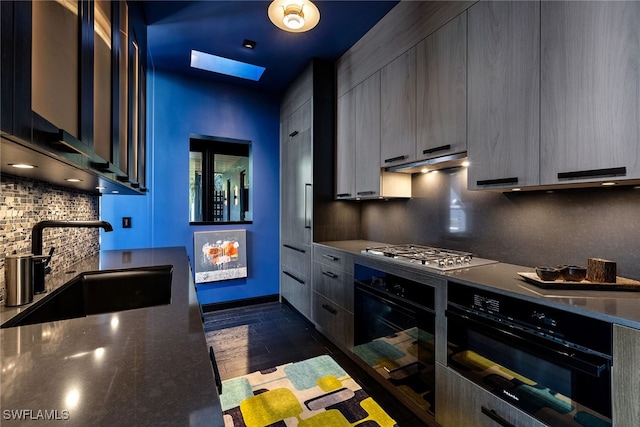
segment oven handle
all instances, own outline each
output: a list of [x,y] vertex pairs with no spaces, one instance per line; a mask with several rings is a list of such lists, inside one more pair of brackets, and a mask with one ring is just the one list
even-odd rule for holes
[[[372,292],[356,284],[355,290],[366,294],[373,298],[374,298],[408,315],[412,316],[416,316],[417,312],[407,307],[410,304],[401,305],[377,293]],[[426,308],[423,310],[428,311]]]
[[[592,355],[582,352],[571,355],[557,348],[561,345],[550,340],[536,336],[525,331],[516,325],[510,324],[510,329],[506,331],[504,323],[501,328],[491,325],[488,322],[495,323],[488,319],[481,321],[475,318],[469,313],[461,314],[449,309],[444,313],[450,320],[461,322],[467,327],[471,324],[475,328],[489,335],[498,339],[508,337],[508,343],[526,351],[544,354],[570,367],[595,377],[599,377],[610,368],[610,360],[600,356]],[[540,342],[544,340],[544,344]]]

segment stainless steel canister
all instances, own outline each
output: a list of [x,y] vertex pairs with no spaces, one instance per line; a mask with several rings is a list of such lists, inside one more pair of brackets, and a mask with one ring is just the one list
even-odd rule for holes
[[33,269],[32,254],[14,254],[5,256],[5,298],[7,306],[18,306],[30,303],[33,299]]

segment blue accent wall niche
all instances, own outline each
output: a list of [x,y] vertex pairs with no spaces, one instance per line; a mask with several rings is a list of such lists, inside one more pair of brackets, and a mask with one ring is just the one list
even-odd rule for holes
[[[236,229],[247,229],[248,278],[197,285],[200,304],[223,302],[279,294],[279,99],[274,95],[189,77],[156,70],[149,72],[147,78],[147,107],[148,181],[149,193],[143,196],[103,196],[101,202],[101,218],[114,224],[114,232],[102,234],[101,249],[180,246],[185,246],[194,267],[193,233],[197,231]],[[253,165],[251,183],[253,224],[205,225],[189,226],[188,192],[189,138],[192,134],[247,140],[252,141],[252,159]],[[122,228],[122,217],[131,217],[132,228]]]

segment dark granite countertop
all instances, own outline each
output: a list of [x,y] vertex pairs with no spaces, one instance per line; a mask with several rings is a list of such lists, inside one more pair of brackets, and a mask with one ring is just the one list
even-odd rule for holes
[[[103,251],[98,256],[85,259],[66,272],[47,278],[47,290],[55,289],[85,271],[138,267],[170,264],[174,266],[170,304],[19,327],[0,329],[1,398],[0,410],[3,426],[50,425],[59,422],[67,426],[127,425],[136,426],[223,426],[219,400],[203,331],[200,311],[185,249],[181,247],[168,248]],[[0,311],[0,321],[4,322],[27,307],[3,307]],[[47,295],[35,296],[34,302]],[[19,414],[23,420],[15,419]]]
[[[640,292],[634,291],[549,290],[540,288],[527,282],[516,273],[521,272],[536,272],[533,267],[522,266],[503,263],[497,263],[488,265],[462,269],[449,272],[441,272],[423,267],[403,264],[404,268],[411,269],[417,269],[428,274],[467,285],[479,287],[584,315],[635,328],[640,329]],[[397,262],[360,253],[368,246],[384,246],[384,243],[361,240],[352,240],[348,241],[340,241],[320,242],[320,244],[353,253],[356,259],[364,257],[369,260],[377,260],[380,266],[389,265],[399,266]]]

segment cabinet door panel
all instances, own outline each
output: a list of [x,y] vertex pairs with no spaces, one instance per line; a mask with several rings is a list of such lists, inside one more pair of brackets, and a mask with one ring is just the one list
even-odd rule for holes
[[477,427],[494,427],[500,424],[484,412],[489,412],[493,415],[500,418],[506,423],[520,427],[542,427],[546,425],[540,422],[469,381],[465,378],[439,364],[436,364],[436,399],[438,406],[436,413],[436,421],[444,427],[472,426]]
[[381,69],[381,166],[386,167],[415,160],[416,140],[416,51],[415,46]]
[[636,425],[640,417],[640,407],[637,403],[640,399],[640,389],[637,384],[640,384],[640,372],[637,368],[640,364],[640,354],[637,350],[640,346],[640,330],[630,328],[618,325],[614,325],[613,329],[614,335],[613,334],[614,345],[613,350],[614,360],[612,369],[613,411],[613,415],[616,425],[627,426]]
[[281,264],[297,274],[304,277],[311,277],[311,247],[305,245],[295,246],[284,243],[281,249]]
[[355,166],[356,170],[355,179],[355,188],[357,197],[380,196],[380,178],[381,174],[380,167],[381,134],[380,123],[380,73],[377,72],[355,88],[355,115],[356,133]]
[[318,244],[313,244],[313,257],[314,261],[324,264],[333,268],[341,270],[349,274],[353,275],[353,255],[347,252],[329,247]]
[[349,312],[353,312],[353,277],[340,270],[315,261],[313,264],[313,278],[314,280],[313,287],[315,291]]
[[[613,173],[607,173],[606,169],[625,168],[627,178],[640,178],[640,74],[637,69],[640,55],[640,3],[636,2],[542,2],[541,17],[542,32],[541,131],[541,178],[543,185],[564,182],[609,180]],[[601,171],[604,176],[571,176],[580,171]],[[559,173],[569,173],[566,179],[559,177]]]
[[311,320],[311,298],[312,292],[309,279],[303,276],[300,276],[292,272],[283,265],[281,272],[281,276],[280,283],[281,287],[280,291],[282,296],[294,307],[307,318]]
[[[355,197],[356,152],[355,139],[356,128],[354,124],[355,118],[355,100],[353,89],[338,99],[337,104],[336,154],[336,197],[339,199],[347,199]],[[376,166],[380,163],[376,161]]]
[[312,196],[312,147],[310,123],[310,117],[302,117],[311,115],[311,106],[309,102],[298,110],[287,120],[283,122],[283,128],[287,130],[282,135],[288,139],[282,147],[282,177],[281,190],[282,218],[282,242],[297,247],[302,245],[311,246]]
[[313,295],[313,317],[315,322],[327,333],[334,343],[344,349],[353,351],[353,346],[354,324],[353,315],[349,313],[331,301],[319,294],[314,292]]
[[540,41],[539,2],[498,2],[480,1],[468,9],[468,153],[471,164],[468,170],[468,185],[470,189],[535,185],[539,184],[539,119],[540,101],[539,90],[540,70],[539,45]]
[[421,42],[417,45],[417,109],[417,159],[424,159],[466,151],[466,100],[467,61],[466,40],[467,21],[466,11]]
[[79,90],[80,86],[80,29],[81,5],[77,0],[64,3],[49,1],[33,1],[32,6],[32,94],[31,104],[34,111],[57,127],[63,129],[76,138],[80,138],[80,108],[81,102]]

